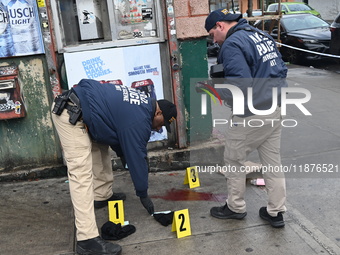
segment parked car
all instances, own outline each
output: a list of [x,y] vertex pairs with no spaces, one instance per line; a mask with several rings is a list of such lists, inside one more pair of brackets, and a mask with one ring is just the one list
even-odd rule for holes
[[[329,23],[311,14],[294,14],[292,15],[283,15],[280,21],[280,37],[281,43],[295,47],[315,52],[325,53],[329,53],[329,48],[331,37],[331,33],[329,29]],[[301,63],[310,60],[318,60],[324,57],[319,55],[305,52],[282,46],[280,50],[284,60],[293,63]],[[259,20],[254,26],[269,33],[274,39],[278,39],[278,20],[267,20],[261,21]],[[274,22],[273,29],[269,31],[272,24],[271,22]],[[264,27],[262,26],[262,22],[264,22]]]
[[331,54],[340,55],[340,13],[339,13],[330,26],[331,36],[330,48],[330,52]]
[[[285,14],[292,14],[309,13],[321,18],[321,17],[320,13],[305,3],[301,2],[283,2],[285,3],[281,3],[281,11]],[[270,4],[267,9],[267,12],[276,12],[278,9],[278,3],[272,3],[274,4]]]
[[[256,9],[252,11],[252,16],[254,16],[254,17],[263,15],[262,10],[258,9]],[[243,14],[243,18],[244,18],[248,17],[248,13],[246,12],[244,13]]]

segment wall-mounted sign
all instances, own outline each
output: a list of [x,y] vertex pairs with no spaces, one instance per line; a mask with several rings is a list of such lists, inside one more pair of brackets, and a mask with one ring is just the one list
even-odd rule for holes
[[21,118],[26,116],[26,112],[23,98],[21,92],[20,85],[18,77],[18,68],[15,66],[2,66],[0,69],[0,120],[6,119]]
[[40,54],[44,53],[43,43],[39,18],[36,0],[0,0],[0,57],[7,57]]
[[[146,45],[107,49],[69,53],[64,54],[68,84],[70,88],[84,78],[98,80],[98,81],[121,80],[123,85],[142,90],[149,96],[159,99],[164,98],[159,45],[157,44]],[[167,138],[167,133],[164,127],[160,133],[153,132],[150,141],[163,140]]]

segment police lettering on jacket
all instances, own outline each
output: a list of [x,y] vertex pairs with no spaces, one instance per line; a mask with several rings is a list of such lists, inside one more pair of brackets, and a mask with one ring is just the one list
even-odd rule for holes
[[141,92],[136,90],[136,89],[120,85],[116,85],[116,90],[121,91],[122,91],[123,95],[123,100],[124,102],[128,102],[131,104],[135,104],[140,105],[141,103],[148,104],[147,95]]
[[249,35],[249,36],[255,44],[258,52],[259,54],[262,58],[263,62],[274,59],[274,58],[278,58],[274,44],[274,42],[267,37],[264,36],[256,32],[255,34]]

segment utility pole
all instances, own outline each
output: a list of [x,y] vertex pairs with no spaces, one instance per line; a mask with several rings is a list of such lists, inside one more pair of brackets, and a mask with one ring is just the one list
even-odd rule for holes
[[248,17],[252,17],[253,15],[252,16],[253,8],[253,1],[252,0],[248,0],[248,4],[247,15]]

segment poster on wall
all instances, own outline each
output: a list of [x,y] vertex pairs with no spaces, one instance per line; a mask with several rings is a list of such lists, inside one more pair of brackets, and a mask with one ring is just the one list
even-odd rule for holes
[[21,92],[18,75],[19,73],[18,67],[13,65],[8,66],[1,66],[0,69],[0,120],[8,119],[21,118],[26,116],[25,104],[23,96]]
[[114,0],[114,5],[116,21],[117,22],[115,27],[118,35],[118,39],[127,39],[149,37],[153,37],[157,36],[157,32],[156,21],[154,18],[154,10],[153,12],[154,5],[154,1],[150,0],[146,1],[147,0]]
[[[161,69],[160,53],[158,44],[146,45],[116,48],[69,53],[64,54],[67,78],[69,88],[78,83],[82,79],[92,79],[100,81],[121,80],[123,85],[135,88],[143,91],[150,96],[158,100],[163,98],[163,85]],[[155,141],[167,139],[167,133],[164,126],[159,132],[153,132],[149,141]]]
[[44,49],[37,5],[36,0],[0,0],[0,58],[16,56],[21,56],[39,54],[44,53]]

